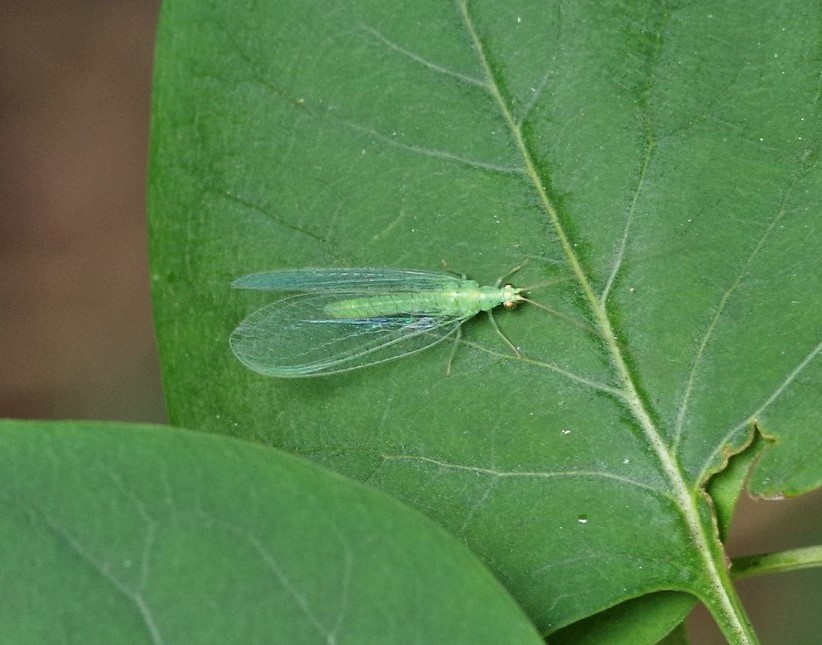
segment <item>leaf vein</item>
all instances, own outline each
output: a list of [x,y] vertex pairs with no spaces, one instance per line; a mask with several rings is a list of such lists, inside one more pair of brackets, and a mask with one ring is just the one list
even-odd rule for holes
[[756,422],[761,414],[780,397],[793,382],[797,379],[800,374],[822,351],[822,340],[810,350],[794,369],[790,371],[781,383],[767,396],[762,404],[742,421],[726,432],[722,439],[718,442],[717,447],[708,455],[699,471],[698,481],[704,481],[710,474],[711,466],[717,458],[722,448],[730,442],[735,434]]
[[452,77],[465,83],[479,87],[487,91],[489,88],[486,82],[447,68],[437,64],[413,52],[390,40],[377,30],[365,24],[361,24],[360,28],[384,44],[391,49],[435,72]]
[[788,210],[786,204],[791,191],[790,187],[782,197],[779,207],[739,270],[734,280],[725,291],[720,299],[713,316],[704,333],[694,357],[686,382],[685,387],[674,424],[672,442],[672,450],[677,451],[681,442],[685,421],[697,378],[697,374],[708,346],[715,333],[724,312],[731,298],[739,288],[748,272],[755,258],[764,247],[766,242]]
[[415,462],[429,464],[447,470],[461,471],[503,479],[513,478],[532,479],[551,479],[572,478],[607,479],[649,491],[660,497],[674,501],[668,492],[642,482],[620,475],[606,471],[588,470],[544,471],[508,471],[485,467],[471,466],[447,462],[429,457],[410,455],[382,455],[383,464],[391,462]]
[[337,123],[357,132],[370,136],[380,141],[405,150],[428,157],[447,160],[471,167],[506,174],[524,174],[524,169],[518,166],[509,166],[467,158],[448,151],[405,143],[381,133],[369,127],[360,125],[349,121],[338,119]]

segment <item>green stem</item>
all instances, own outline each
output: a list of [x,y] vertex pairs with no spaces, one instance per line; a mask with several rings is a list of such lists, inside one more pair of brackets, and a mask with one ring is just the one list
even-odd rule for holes
[[784,551],[777,553],[746,556],[734,559],[731,568],[731,576],[735,579],[739,579],[773,573],[780,573],[804,569],[822,567],[822,546],[814,546]]

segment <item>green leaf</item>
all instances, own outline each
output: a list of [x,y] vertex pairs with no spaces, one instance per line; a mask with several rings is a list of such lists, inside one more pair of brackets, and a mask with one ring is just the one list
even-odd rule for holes
[[687,614],[694,605],[694,600],[686,594],[667,592],[661,592],[627,601],[600,613],[570,625],[552,634],[550,641],[552,645],[574,645],[582,642],[588,645],[611,645],[615,643],[660,643],[664,645],[675,642],[674,636],[670,634],[673,626],[679,624],[683,629],[685,625],[680,623],[682,616]]
[[[814,434],[818,425],[822,294],[818,286],[822,191],[818,153],[820,125],[819,36],[822,2],[687,3],[425,2],[399,7],[385,0],[309,3],[294,0],[275,3],[167,2],[158,45],[151,185],[152,247],[156,316],[170,412],[175,422],[203,430],[245,436],[304,455],[413,504],[461,538],[492,568],[546,634],[627,600],[664,590],[690,593],[707,604],[731,641],[753,640],[728,576],[713,505],[719,503],[723,529],[748,468],[740,468],[718,502],[705,494],[704,486],[752,437],[754,423],[772,440],[753,479],[753,493],[796,493],[818,487],[822,478]],[[437,268],[441,261],[486,283],[531,257],[516,286],[565,278],[532,294],[565,317],[526,307],[497,316],[504,332],[524,353],[513,357],[484,319],[467,325],[451,376],[444,375],[449,347],[343,376],[294,382],[265,379],[244,370],[228,351],[227,336],[244,315],[277,297],[231,292],[229,282],[242,274],[284,267],[327,266]]]
[[378,493],[277,451],[229,439],[164,428],[113,424],[0,422],[0,477],[3,553],[0,564],[6,593],[0,607],[4,643],[330,643],[542,643],[536,632],[502,587],[465,548],[425,518]]

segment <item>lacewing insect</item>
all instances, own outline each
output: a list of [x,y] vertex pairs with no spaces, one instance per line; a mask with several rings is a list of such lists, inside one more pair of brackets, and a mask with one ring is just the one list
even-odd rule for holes
[[501,286],[504,276],[493,286],[483,286],[462,276],[441,272],[379,268],[309,268],[282,270],[246,275],[233,282],[233,288],[299,293],[282,298],[254,312],[239,324],[230,336],[230,346],[236,357],[250,369],[264,375],[288,378],[328,375],[360,368],[407,356],[437,344],[450,336],[459,337],[461,325],[481,311],[487,312],[495,328],[516,355],[517,350],[496,325],[490,310],[501,305],[511,310],[526,299],[523,290],[508,284]]

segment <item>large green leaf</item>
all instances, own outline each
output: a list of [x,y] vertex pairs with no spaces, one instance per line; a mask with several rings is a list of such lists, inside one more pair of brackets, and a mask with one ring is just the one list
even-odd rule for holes
[[[752,490],[762,494],[809,491],[822,481],[816,432],[822,344],[820,270],[822,180],[818,159],[822,2],[667,2],[414,2],[190,2],[179,0],[164,7],[157,65],[151,189],[152,245],[156,314],[170,412],[175,422],[208,431],[246,436],[304,455],[372,484],[423,510],[456,534],[487,562],[546,633],[629,599],[668,589],[701,597],[731,638],[751,638],[726,573],[711,501],[702,491],[709,479],[752,440],[755,424],[777,443],[765,450]],[[243,273],[299,266],[388,266],[435,269],[441,262],[489,282],[527,257],[518,285],[563,278],[533,295],[563,313],[561,318],[532,307],[498,316],[504,332],[523,350],[522,359],[511,355],[484,319],[468,325],[451,376],[444,375],[449,347],[348,375],[292,382],[265,379],[247,371],[230,355],[226,337],[245,314],[275,298],[230,291],[229,282]],[[718,499],[724,526],[746,468]]]
[[222,437],[207,437],[186,431],[110,424],[0,422],[0,533],[3,545],[0,568],[4,592],[0,604],[3,643],[385,643],[542,643],[535,630],[502,587],[467,550],[430,521],[378,493],[277,451]]

